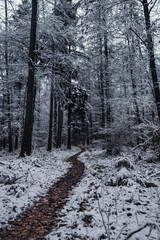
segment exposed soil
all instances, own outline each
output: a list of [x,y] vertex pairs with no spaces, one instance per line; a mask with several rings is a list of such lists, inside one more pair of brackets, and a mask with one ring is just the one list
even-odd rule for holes
[[61,177],[59,181],[54,184],[48,191],[46,195],[43,197],[30,208],[25,211],[22,215],[18,216],[14,222],[10,225],[0,230],[0,239],[5,240],[37,240],[43,239],[44,236],[49,233],[54,225],[55,220],[58,214],[67,201],[67,199],[69,192],[72,188],[74,186],[79,182],[84,171],[84,164],[76,159],[84,151],[82,151],[67,159],[72,163],[72,167],[69,170],[65,176]]

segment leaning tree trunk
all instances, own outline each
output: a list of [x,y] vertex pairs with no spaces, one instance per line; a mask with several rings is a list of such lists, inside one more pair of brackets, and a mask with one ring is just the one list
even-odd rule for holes
[[32,8],[31,25],[30,38],[29,57],[29,66],[28,64],[29,69],[28,73],[27,92],[26,111],[25,119],[23,136],[21,149],[20,156],[24,156],[25,152],[28,155],[30,155],[32,150],[31,143],[32,145],[32,138],[33,126],[34,116],[35,96],[35,60],[36,40],[37,20],[37,0],[32,0]]
[[152,35],[151,30],[150,13],[148,6],[148,2],[147,0],[143,0],[143,7],[145,20],[147,36],[148,49],[149,55],[149,59],[151,74],[153,84],[153,88],[154,92],[156,105],[158,114],[159,121],[160,123],[160,91],[158,81],[156,66],[155,62],[154,49]]

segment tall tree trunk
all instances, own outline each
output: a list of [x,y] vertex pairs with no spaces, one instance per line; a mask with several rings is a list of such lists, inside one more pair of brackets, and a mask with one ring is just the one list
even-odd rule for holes
[[90,137],[89,126],[89,122],[87,120],[86,127],[86,132],[87,144],[89,147],[90,143]]
[[140,122],[140,116],[139,109],[137,101],[136,83],[134,75],[134,61],[135,63],[134,55],[133,55],[135,51],[134,50],[134,45],[133,47],[134,42],[132,38],[132,41],[130,45],[129,38],[128,39],[128,43],[129,55],[130,63],[129,70],[131,79],[133,94],[133,103],[135,108],[136,116],[136,124],[140,124],[141,120]]
[[52,149],[52,143],[53,135],[52,137],[53,133],[53,79],[51,79],[51,85],[50,100],[50,109],[49,124],[49,129],[48,144],[47,151],[51,151]]
[[91,111],[90,112],[89,119],[90,125],[89,129],[90,135],[90,143],[94,142],[93,141],[93,115]]
[[[98,39],[99,37],[99,46],[100,62],[100,67],[99,65],[100,74],[99,79],[100,77],[100,93],[101,109],[101,127],[104,128],[105,126],[105,100],[104,83],[104,71],[103,54],[103,36],[100,30],[99,34]],[[102,20],[102,10],[101,1],[99,0],[98,3],[98,21],[101,26]]]
[[[19,83],[18,90],[18,101],[17,108],[19,113],[18,114],[17,119],[16,119],[18,123],[20,122],[21,118],[20,114],[21,110],[21,86]],[[18,148],[19,142],[20,132],[20,130],[17,125],[15,140],[15,146],[14,147],[16,151]]]
[[152,35],[151,29],[150,14],[148,6],[148,2],[147,0],[143,0],[142,4],[143,4],[144,15],[145,19],[146,29],[147,35],[148,51],[149,55],[149,59],[151,74],[153,85],[154,92],[156,105],[158,114],[159,121],[160,123],[160,91],[158,81],[156,66],[155,62],[154,49]]
[[106,88],[106,115],[107,127],[110,127],[111,121],[111,114],[110,99],[110,85],[109,72],[108,68],[109,62],[108,45],[107,32],[105,32],[104,35],[104,48],[105,64],[105,72]]
[[58,111],[58,124],[57,139],[57,143],[56,147],[59,148],[61,147],[62,138],[62,134],[63,120],[63,110],[61,109],[61,105],[59,102]]
[[41,125],[41,116],[40,118],[41,112],[41,87],[39,82],[38,93],[38,128],[40,131]]
[[[105,30],[104,35],[104,48],[105,64],[105,78],[106,86],[105,84],[106,90],[105,89],[106,99],[106,121],[108,130],[110,129],[111,125],[111,115],[110,98],[110,86],[109,71],[108,67],[109,63],[108,44],[108,40],[107,33]],[[110,130],[106,135],[106,151],[108,155],[112,154],[113,147],[112,144],[112,136]]]
[[[5,87],[3,75],[3,71],[1,74],[2,76],[2,80],[3,86],[2,90],[3,94],[2,103],[2,119],[1,124],[2,128],[2,132],[4,132],[5,121],[6,121],[5,106],[5,99],[6,95],[5,91]],[[6,138],[4,133],[2,135],[2,146],[4,150],[6,146]]]
[[5,31],[6,35],[5,44],[5,55],[6,75],[7,92],[7,110],[8,114],[7,112],[8,118],[8,140],[9,148],[9,152],[12,152],[13,151],[12,138],[12,134],[11,117],[11,98],[10,94],[9,77],[9,71],[8,54],[8,13],[7,0],[5,0]]
[[34,117],[35,97],[35,90],[36,92],[35,83],[35,59],[36,41],[37,21],[37,0],[32,0],[32,8],[31,25],[30,38],[29,57],[29,66],[28,64],[29,69],[28,73],[27,92],[26,112],[25,118],[24,129],[22,143],[21,149],[20,156],[24,156],[25,152],[28,155],[30,155],[32,150],[32,139],[33,125]]
[[102,47],[103,49],[102,41],[102,37],[100,36],[100,60],[101,58],[100,63],[100,89],[101,105],[101,127],[104,128],[105,126],[105,102],[104,98],[105,100],[104,93],[104,73],[103,69],[104,71],[103,60],[103,54]]
[[[71,149],[71,124],[72,108],[71,98],[72,96],[72,92],[71,87],[72,89],[71,82],[71,74],[69,71],[68,82],[68,97],[69,101],[68,106],[68,118],[67,123],[68,127],[67,142],[67,149]],[[69,44],[68,49],[66,48],[65,52],[69,54],[68,55],[70,54],[70,46]],[[67,44],[66,45],[67,47]]]
[[69,97],[68,112],[68,122],[67,120],[68,128],[67,143],[67,149],[71,149],[71,121],[72,107],[70,102],[71,100],[71,79],[68,81],[70,81],[69,84]]
[[56,148],[57,138],[57,100],[55,96],[54,99],[54,129],[53,127],[54,131],[54,145]]

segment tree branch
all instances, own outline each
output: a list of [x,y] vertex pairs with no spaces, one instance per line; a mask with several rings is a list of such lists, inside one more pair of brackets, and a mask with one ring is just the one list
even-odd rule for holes
[[127,236],[125,240],[127,240],[131,237],[136,233],[141,231],[142,230],[147,227],[154,227],[158,228],[158,226],[154,223],[146,223],[145,225],[132,232]]
[[151,12],[155,5],[158,1],[159,0],[155,0],[155,1],[149,11],[149,14]]
[[141,40],[148,50],[148,48],[146,42],[142,39],[136,31],[131,28],[128,28],[133,32],[134,32],[137,37]]

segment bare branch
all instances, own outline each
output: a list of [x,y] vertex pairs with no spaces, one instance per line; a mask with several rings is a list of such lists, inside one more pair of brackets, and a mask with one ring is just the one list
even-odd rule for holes
[[149,11],[149,14],[151,12],[155,5],[158,1],[159,0],[155,0],[155,1]]
[[134,29],[130,28],[129,29],[133,32],[134,32],[137,37],[141,40],[148,50],[148,48],[146,42],[144,41]]
[[142,230],[147,227],[148,227],[152,228],[150,227],[156,227],[158,230],[158,226],[154,223],[146,223],[145,225],[132,232],[127,236],[125,240],[127,240],[131,237],[136,233],[141,231]]

